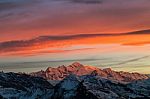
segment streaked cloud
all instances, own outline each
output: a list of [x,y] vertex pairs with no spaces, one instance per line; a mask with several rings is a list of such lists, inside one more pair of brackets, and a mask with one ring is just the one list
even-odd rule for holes
[[147,56],[143,56],[141,57],[135,58],[128,60],[115,64],[110,64],[110,66],[118,66],[123,65],[128,63],[137,62],[140,60],[147,58],[149,58],[150,56],[148,54]]
[[[91,4],[98,4],[103,2],[103,0],[71,0],[72,2],[76,3],[80,3]],[[70,1],[70,0],[67,0],[69,1]]]
[[[144,31],[139,31],[126,33],[114,34],[83,34],[75,35],[57,36],[42,36],[35,38],[27,40],[21,40],[2,42],[0,44],[0,54],[6,55],[8,54],[13,55],[17,54],[16,55],[34,54],[45,53],[52,53],[68,51],[67,48],[69,46],[85,45],[89,45],[91,46],[94,44],[114,44],[131,45],[135,45],[134,43],[138,42],[137,41],[142,43],[143,44],[150,44],[148,42],[150,42],[149,38],[150,34],[149,35],[150,31],[148,30],[142,30]],[[139,37],[139,36],[145,38],[140,40],[136,38]],[[57,50],[61,48],[66,48],[66,50]],[[143,43],[144,40],[146,43]]]

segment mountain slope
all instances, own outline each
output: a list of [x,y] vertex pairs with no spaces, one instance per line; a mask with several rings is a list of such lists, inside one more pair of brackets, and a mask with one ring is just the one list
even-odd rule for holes
[[[109,80],[104,78],[99,77],[101,76],[86,75],[78,77],[75,75],[70,75],[68,76],[58,84],[54,88],[55,91],[54,92],[52,99],[149,99],[150,97],[150,92],[147,86],[149,86],[150,82],[150,80],[137,81],[129,84],[125,84],[114,81]],[[141,86],[143,86],[143,89],[140,89]],[[141,83],[142,83],[142,85],[138,85]],[[144,90],[143,92],[141,91]],[[73,86],[70,86],[71,85]]]
[[94,73],[81,76],[78,76],[74,74],[71,74],[62,80],[57,84],[53,87],[49,82],[42,78],[38,77],[31,76],[26,74],[10,73],[6,73],[0,72],[0,99],[150,99],[150,79],[144,80],[140,80],[129,83],[121,83],[117,81],[108,79],[94,74]]
[[[6,73],[0,72],[0,96],[7,99],[17,98],[18,99],[33,99],[43,97],[43,96],[46,97],[45,94],[47,93],[52,93],[53,89],[53,87],[49,82],[42,78],[38,77],[33,77],[29,75],[24,74],[12,73]],[[50,97],[51,94],[49,94]]]

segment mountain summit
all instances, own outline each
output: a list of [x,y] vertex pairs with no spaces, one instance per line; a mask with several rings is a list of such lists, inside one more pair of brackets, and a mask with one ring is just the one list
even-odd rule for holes
[[73,74],[77,76],[88,75],[93,75],[98,76],[112,80],[122,82],[130,82],[138,80],[146,79],[150,78],[146,75],[137,73],[132,73],[120,71],[121,72],[113,71],[111,68],[101,69],[97,67],[93,66],[89,66],[81,64],[79,62],[75,62],[72,64],[67,66],[63,65],[56,68],[50,67],[49,67],[44,71],[40,71],[31,73],[30,75],[35,76],[42,77],[48,80],[61,80],[67,77],[68,75]]

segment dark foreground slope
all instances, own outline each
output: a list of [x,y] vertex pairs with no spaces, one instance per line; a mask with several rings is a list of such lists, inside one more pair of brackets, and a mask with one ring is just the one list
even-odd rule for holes
[[58,84],[56,85],[54,89],[54,93],[52,96],[53,99],[150,99],[150,89],[149,91],[150,83],[150,79],[146,80],[136,81],[128,84],[124,84],[116,81],[112,81],[104,78],[102,78],[99,76],[87,75],[78,77],[75,75],[70,75],[67,77]]
[[29,75],[24,74],[10,73],[6,73],[0,72],[0,99],[2,98],[17,99],[31,99],[40,98],[44,96],[47,97],[46,94],[49,94],[48,97],[52,95],[51,94],[53,90],[53,86],[46,80],[40,77],[33,77]]
[[140,80],[132,82],[127,84],[121,83],[117,81],[113,81],[109,79],[103,78],[99,76],[92,73],[87,75],[81,76],[77,76],[73,74],[71,74],[54,86],[53,86],[48,82],[44,79],[39,77],[34,77],[24,74],[10,73],[6,73],[0,72],[0,99],[2,98],[11,99],[150,99],[150,79],[144,80]]

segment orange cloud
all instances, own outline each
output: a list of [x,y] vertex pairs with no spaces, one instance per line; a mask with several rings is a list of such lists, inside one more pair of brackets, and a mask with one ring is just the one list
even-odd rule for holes
[[86,45],[90,45],[92,48],[92,45],[99,44],[114,44],[131,45],[139,45],[150,44],[150,36],[149,31],[147,32],[140,31],[138,32],[134,32],[122,34],[82,34],[78,35],[62,36],[42,36],[32,39],[28,40],[14,41],[4,42],[0,43],[0,55],[28,55],[46,53],[55,53],[67,51],[70,51],[66,48],[71,46]]

